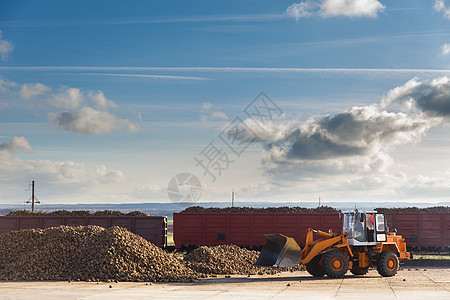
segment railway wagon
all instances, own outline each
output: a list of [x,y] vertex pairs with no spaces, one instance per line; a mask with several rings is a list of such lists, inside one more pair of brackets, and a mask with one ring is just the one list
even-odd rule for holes
[[107,228],[114,226],[123,227],[162,248],[167,247],[167,217],[163,216],[0,216],[0,234],[7,233],[16,230],[55,227],[62,225],[73,226],[80,226],[95,225]]
[[[342,228],[338,213],[220,213],[198,213],[182,212],[173,214],[174,225],[174,241],[176,248],[198,247],[204,245],[210,246],[224,244],[234,244],[245,247],[257,249],[262,248],[265,243],[264,234],[282,234],[292,237],[302,246],[306,238],[307,229],[311,228],[326,231],[330,229],[337,233],[341,233]],[[391,231],[395,229],[404,237],[408,248],[424,249],[428,248],[443,249],[450,249],[450,213],[399,213],[387,212],[386,217],[388,226]]]
[[281,233],[286,235],[292,237],[301,244],[306,240],[307,228],[313,228],[327,231],[331,229],[335,232],[340,233],[342,228],[338,213],[219,213],[173,213],[174,233],[174,241],[176,248],[181,248],[196,247],[204,245],[208,245],[233,244],[254,249],[258,249],[264,246],[265,242],[264,234],[272,234]]
[[408,213],[398,212],[400,213],[387,212],[386,215],[387,224],[390,230],[396,229],[400,235],[404,237],[408,248],[414,247],[418,249],[427,248],[434,249],[450,250],[450,213],[424,213],[418,212]]

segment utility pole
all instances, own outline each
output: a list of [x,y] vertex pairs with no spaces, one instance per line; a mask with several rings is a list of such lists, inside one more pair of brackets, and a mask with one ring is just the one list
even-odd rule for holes
[[32,194],[31,199],[30,197],[26,203],[31,203],[32,205],[32,213],[34,213],[35,202],[37,204],[41,202],[36,198],[38,197],[35,197],[35,182],[33,179],[32,184]]
[[234,188],[232,191],[232,207],[234,207],[234,196],[235,198]]

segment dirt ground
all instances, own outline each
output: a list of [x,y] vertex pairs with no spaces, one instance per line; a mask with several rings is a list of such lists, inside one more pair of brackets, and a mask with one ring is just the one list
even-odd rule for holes
[[286,272],[275,275],[233,276],[223,276],[212,277],[191,283],[142,283],[125,282],[111,283],[75,282],[0,282],[0,299],[106,299],[110,300],[119,299],[224,299],[232,298],[245,299],[370,299],[401,299],[450,299],[450,269],[430,268],[405,268],[400,270],[395,277],[386,278],[379,276],[376,270],[370,270],[366,276],[354,276],[349,273],[342,279],[314,278],[304,271]]

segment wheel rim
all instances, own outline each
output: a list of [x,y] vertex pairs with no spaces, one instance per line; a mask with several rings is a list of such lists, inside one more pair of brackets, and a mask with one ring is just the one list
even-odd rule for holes
[[340,258],[334,258],[331,263],[331,265],[334,271],[338,271],[342,270],[344,264],[342,259]]
[[388,259],[387,264],[388,269],[392,271],[395,270],[396,266],[396,262],[395,258],[392,257]]

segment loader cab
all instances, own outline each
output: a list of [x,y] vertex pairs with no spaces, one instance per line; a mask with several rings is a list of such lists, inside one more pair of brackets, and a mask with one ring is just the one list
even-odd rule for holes
[[350,211],[348,212],[344,212],[342,217],[343,225],[343,232],[348,231],[348,241],[349,245],[358,246],[362,246],[375,245],[379,242],[385,242],[387,233],[386,222],[384,214],[373,211],[362,212],[356,211]]

